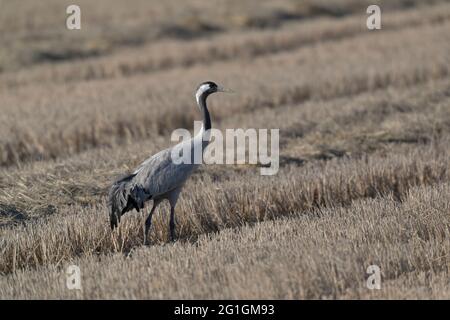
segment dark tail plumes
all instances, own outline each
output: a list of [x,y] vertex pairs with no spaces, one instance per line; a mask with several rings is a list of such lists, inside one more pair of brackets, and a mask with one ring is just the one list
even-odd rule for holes
[[110,216],[111,230],[118,226],[121,216],[130,210],[135,209],[138,211],[144,207],[144,203],[146,200],[152,198],[144,191],[145,190],[132,179],[137,175],[135,174],[131,174],[116,181],[112,186],[110,190],[108,203],[110,210]]

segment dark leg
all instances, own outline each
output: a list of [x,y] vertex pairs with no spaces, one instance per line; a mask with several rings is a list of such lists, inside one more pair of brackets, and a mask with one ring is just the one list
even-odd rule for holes
[[154,201],[153,206],[145,222],[145,228],[144,239],[144,243],[145,245],[149,244],[148,238],[148,234],[151,226],[152,217],[155,209],[158,204],[158,202]]
[[169,225],[170,229],[170,241],[175,241],[175,215],[174,208],[175,207],[171,206],[170,219]]

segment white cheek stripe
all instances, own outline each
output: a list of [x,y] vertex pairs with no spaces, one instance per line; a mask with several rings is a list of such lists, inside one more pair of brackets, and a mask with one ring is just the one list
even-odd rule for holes
[[200,86],[196,93],[196,97],[197,103],[199,103],[199,99],[202,94],[210,88],[211,87],[207,84],[202,84],[204,85]]

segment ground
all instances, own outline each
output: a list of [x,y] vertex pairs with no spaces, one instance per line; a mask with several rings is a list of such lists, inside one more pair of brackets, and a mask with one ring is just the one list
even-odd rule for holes
[[[82,30],[69,32],[65,27],[67,1],[47,0],[45,7],[32,0],[13,2],[2,0],[0,16],[0,218],[0,298],[101,298],[274,298],[279,299],[450,298],[450,46],[450,3],[443,1],[255,1],[177,1],[77,1],[82,11]],[[175,128],[193,129],[193,121],[201,118],[193,98],[196,85],[209,79],[237,91],[232,95],[214,95],[209,100],[213,127],[223,130],[229,128],[280,128],[280,171],[274,176],[260,176],[260,165],[205,165],[189,179],[177,206],[178,241],[168,242],[168,205],[162,205],[156,212],[150,246],[142,246],[144,213],[131,212],[123,217],[119,230],[110,231],[106,198],[109,186],[116,176],[130,171],[150,155],[171,145],[170,134]],[[382,7],[382,30],[369,31],[366,27],[367,5],[375,3]],[[73,264],[81,269],[81,290],[68,290],[66,268]],[[367,289],[368,266],[380,266],[381,282],[380,290]]]

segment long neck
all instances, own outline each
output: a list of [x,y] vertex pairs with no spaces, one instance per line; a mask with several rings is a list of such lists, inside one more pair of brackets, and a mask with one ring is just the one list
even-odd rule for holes
[[210,130],[211,128],[211,120],[209,112],[207,107],[206,100],[208,96],[208,94],[204,93],[198,96],[197,97],[197,102],[202,114],[203,120],[203,128],[204,132]]

